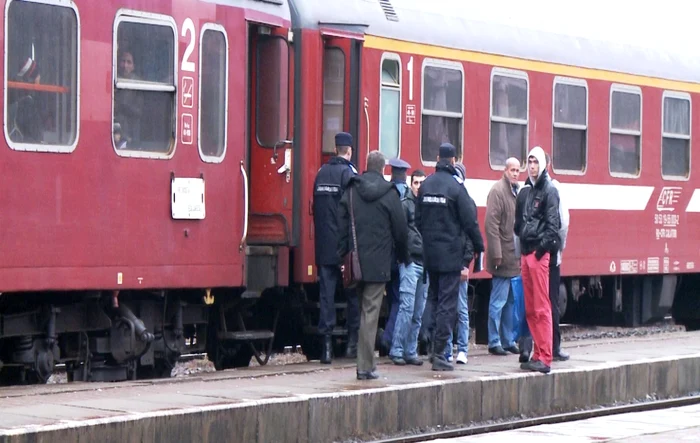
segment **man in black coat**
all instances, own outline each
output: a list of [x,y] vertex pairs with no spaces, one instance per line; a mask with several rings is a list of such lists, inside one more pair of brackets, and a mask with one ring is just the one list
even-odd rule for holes
[[471,203],[462,179],[458,177],[454,166],[456,150],[452,144],[445,143],[440,146],[436,172],[426,179],[420,189],[416,209],[416,223],[422,235],[424,251],[424,264],[429,276],[428,303],[432,303],[437,308],[432,314],[435,327],[432,356],[433,370],[454,370],[453,366],[445,359],[444,351],[456,320],[460,275],[464,266],[466,241],[470,239],[473,245],[475,253],[482,253],[484,249],[483,239],[479,230],[476,209]]
[[[335,137],[337,156],[330,159],[328,163],[322,166],[318,172],[314,183],[313,208],[315,235],[315,256],[320,284],[320,310],[318,332],[323,338],[323,345],[321,363],[330,364],[332,359],[332,333],[336,323],[335,295],[341,276],[340,268],[341,260],[337,250],[338,239],[337,210],[341,197],[351,178],[358,173],[350,161],[352,154],[352,135],[341,131]],[[348,299],[348,344],[346,357],[356,358],[359,321],[359,308],[357,298],[351,295]]]
[[393,185],[385,180],[382,174],[385,164],[385,157],[378,151],[373,151],[367,157],[367,170],[360,176],[352,177],[341,200],[338,212],[338,226],[339,232],[338,253],[341,258],[353,249],[353,238],[351,228],[351,209],[355,222],[358,255],[362,277],[357,287],[358,296],[361,301],[361,319],[358,345],[357,378],[363,380],[378,378],[374,357],[374,347],[381,304],[385,285],[391,278],[392,249],[398,261],[405,264],[408,260],[407,247],[407,223],[397,190]]

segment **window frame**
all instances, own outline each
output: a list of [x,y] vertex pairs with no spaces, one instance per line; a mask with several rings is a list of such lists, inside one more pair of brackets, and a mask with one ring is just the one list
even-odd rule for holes
[[9,10],[10,6],[19,0],[10,0],[5,4],[4,31],[4,70],[3,87],[4,93],[3,110],[4,114],[3,123],[6,143],[13,150],[27,152],[39,152],[60,153],[69,154],[75,151],[79,142],[80,134],[80,113],[81,107],[80,103],[81,93],[81,27],[80,14],[74,2],[58,0],[23,0],[24,3],[33,3],[68,8],[72,10],[76,18],[76,51],[75,55],[76,61],[76,89],[75,94],[76,98],[75,105],[76,109],[75,113],[76,117],[75,129],[76,133],[74,142],[69,145],[63,145],[28,143],[19,143],[12,141],[9,135],[7,122],[8,108],[7,104],[8,96],[8,77],[9,69],[8,65],[9,25]]
[[[286,95],[286,108],[285,112],[286,120],[286,133],[271,146],[264,144],[260,141],[257,120],[259,109],[260,100],[258,94],[258,90],[259,84],[257,76],[258,71],[257,67],[259,52],[259,47],[261,40],[258,39],[256,43],[255,66],[256,77],[255,96],[255,113],[251,117],[255,122],[255,140],[258,146],[265,149],[275,149],[275,145],[281,141],[289,139],[291,130],[289,122],[290,116],[290,98],[291,86],[290,77],[292,65],[291,61],[292,53],[291,55],[292,48],[288,39],[281,35],[267,35],[266,38],[271,39],[278,39],[285,43],[287,51],[286,64],[287,62]],[[283,109],[280,105],[279,109]],[[345,77],[345,69],[344,74]]]
[[[110,139],[114,152],[120,157],[170,160],[175,154],[179,141],[179,128],[178,124],[180,119],[178,93],[177,85],[180,80],[179,73],[179,63],[178,51],[179,35],[177,26],[173,17],[162,14],[151,13],[129,9],[120,9],[114,19],[112,57],[111,118],[110,129],[115,119],[114,110],[116,85],[128,85],[131,90],[158,92],[173,92],[173,106],[174,134],[171,149],[166,153],[125,149],[119,150],[115,145],[110,132]],[[117,77],[118,61],[118,25],[125,22],[170,27],[173,33],[173,86],[161,85],[157,86],[127,81],[118,81]]]
[[402,148],[401,144],[402,136],[402,123],[403,85],[403,70],[402,61],[400,55],[395,53],[384,52],[381,57],[380,61],[379,78],[379,118],[378,120],[379,136],[378,148],[381,152],[382,108],[382,92],[385,87],[382,77],[383,73],[383,63],[387,60],[396,61],[398,64],[398,88],[393,85],[386,85],[387,88],[394,91],[398,90],[399,94],[398,119],[398,148],[396,157],[400,159]]
[[[321,90],[321,124],[320,133],[321,147],[320,154],[334,156],[335,154],[335,143],[331,149],[324,151],[324,137],[326,120],[325,117],[325,108],[326,104],[325,93],[325,69],[324,67],[326,52],[330,50],[339,51],[343,56],[343,83],[342,90],[343,98],[342,107],[343,113],[340,125],[340,131],[335,131],[336,134],[345,130],[345,120],[347,116],[346,107],[348,103],[346,95],[348,80],[347,70],[349,62],[345,51],[342,47],[334,45],[326,45],[324,41],[321,51],[322,56],[321,65],[321,79],[322,83]],[[358,151],[359,147],[359,141],[355,140],[353,151]],[[337,105],[337,103],[331,103],[331,105]]]
[[[641,87],[631,85],[614,83],[610,85],[609,98],[609,120],[608,143],[608,164],[609,176],[617,178],[636,179],[642,176],[643,164],[643,95]],[[610,141],[612,134],[639,136],[639,171],[636,175],[627,173],[612,172],[611,167],[611,150],[612,146]],[[640,121],[639,131],[625,130],[617,129],[613,131],[612,123],[613,111],[613,102],[612,98],[614,92],[630,93],[639,95],[640,100],[639,123]]]
[[[552,170],[558,174],[565,175],[573,175],[582,176],[586,174],[588,165],[589,137],[589,91],[586,79],[568,77],[556,76],[553,81],[552,98],[552,164]],[[582,171],[576,170],[571,170],[555,168],[554,153],[554,132],[555,128],[565,129],[584,130],[586,135],[585,140],[584,167]],[[557,84],[567,85],[571,86],[584,87],[586,95],[585,125],[556,122],[556,88]]]
[[[664,90],[662,94],[661,107],[661,132],[660,157],[661,175],[664,180],[675,181],[689,181],[692,173],[692,95],[686,92]],[[665,138],[684,140],[688,140],[688,151],[689,155],[688,164],[688,173],[687,177],[670,175],[664,175],[663,170],[663,139]],[[689,105],[689,132],[687,136],[682,136],[679,134],[667,133],[664,131],[665,111],[665,98],[670,98],[683,100],[687,100]]]
[[493,67],[490,74],[489,113],[489,119],[488,126],[489,130],[488,151],[489,166],[492,170],[503,171],[505,165],[496,165],[492,164],[491,149],[492,132],[491,130],[492,122],[511,124],[518,124],[522,125],[522,119],[502,117],[497,116],[494,121],[493,108],[494,84],[494,77],[499,76],[525,80],[527,93],[526,100],[525,139],[525,149],[523,154],[524,158],[521,161],[521,171],[527,170],[527,154],[529,151],[529,121],[530,99],[530,86],[528,72],[500,67]]
[[[419,155],[422,165],[429,167],[435,167],[438,162],[434,160],[428,161],[423,160],[422,152],[423,148],[422,143],[423,125],[422,121],[423,115],[462,119],[459,130],[460,144],[460,151],[461,155],[460,159],[464,158],[464,121],[465,117],[464,112],[466,99],[465,92],[465,71],[463,63],[455,61],[431,58],[425,57],[422,62],[421,73],[421,87],[420,91],[421,99],[420,129],[419,140]],[[461,113],[457,113],[445,111],[438,111],[430,110],[426,113],[424,108],[425,90],[425,73],[426,67],[434,67],[461,71]]]
[[[198,148],[200,159],[206,163],[220,163],[224,160],[227,150],[228,134],[229,86],[229,45],[228,36],[225,28],[219,24],[207,22],[203,24],[200,31],[199,42],[199,83],[198,90],[199,94],[198,105],[198,129],[197,133],[198,141]],[[201,141],[202,117],[202,76],[203,71],[201,68],[203,57],[203,41],[204,33],[208,30],[220,32],[224,36],[225,50],[225,59],[224,64],[225,68],[224,81],[224,127],[223,150],[219,156],[210,156],[203,153]]]

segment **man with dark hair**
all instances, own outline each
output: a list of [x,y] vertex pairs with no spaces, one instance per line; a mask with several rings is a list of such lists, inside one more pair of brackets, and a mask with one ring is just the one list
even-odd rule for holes
[[425,306],[427,287],[424,282],[423,255],[423,249],[422,238],[415,224],[415,204],[419,189],[425,178],[425,173],[420,170],[416,170],[411,177],[411,185],[410,190],[402,200],[408,227],[408,251],[410,258],[410,263],[399,265],[400,287],[400,302],[389,356],[395,365],[422,365],[423,361],[419,359],[417,349],[417,342]]
[[475,209],[470,205],[468,193],[454,167],[456,152],[455,147],[449,143],[444,143],[440,146],[436,172],[427,178],[420,188],[416,209],[416,223],[422,236],[424,252],[424,264],[430,280],[428,298],[430,303],[436,303],[436,312],[432,313],[436,326],[434,336],[432,355],[432,369],[440,371],[455,369],[445,358],[444,352],[456,318],[460,276],[465,264],[464,259],[465,244],[467,236],[472,240],[475,252],[480,253],[484,251],[483,240],[480,233]]
[[549,373],[552,360],[552,340],[553,336],[551,304],[549,294],[549,272],[550,254],[559,250],[560,246],[559,231],[560,225],[558,192],[548,179],[547,163],[544,151],[538,146],[531,150],[527,158],[528,178],[523,188],[518,194],[516,201],[516,209],[514,227],[514,234],[519,237],[521,256],[521,269],[524,292],[527,324],[534,340],[534,350],[531,360],[521,364],[522,369],[544,373]]
[[[360,176],[352,176],[340,202],[338,213],[338,256],[343,257],[354,248],[357,250],[361,275],[357,288],[362,310],[358,346],[357,371],[357,380],[378,379],[374,357],[375,340],[378,320],[385,283],[390,280],[390,263],[393,250],[399,263],[407,263],[408,259],[406,246],[407,238],[407,223],[396,188],[384,179],[383,170],[386,161],[380,151],[371,151],[367,158],[367,170]],[[353,240],[352,226],[355,223],[356,244]]]
[[[337,216],[338,204],[350,180],[357,172],[351,161],[353,140],[351,134],[342,132],[335,136],[337,155],[320,168],[314,183],[313,208],[315,233],[315,256],[320,284],[320,311],[318,327],[318,333],[323,337],[321,363],[330,364],[332,359],[332,333],[336,323],[335,295],[339,286],[341,274],[340,268],[341,258],[338,254],[337,246],[339,236]],[[350,295],[347,302],[348,318],[348,344],[345,356],[355,359],[357,352],[357,342],[359,323],[359,310],[357,298]]]

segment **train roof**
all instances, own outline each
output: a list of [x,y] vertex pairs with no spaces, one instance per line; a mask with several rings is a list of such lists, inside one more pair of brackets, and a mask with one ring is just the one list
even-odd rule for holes
[[203,0],[203,1],[216,4],[230,6],[246,8],[252,10],[265,13],[291,22],[291,18],[288,0]]
[[696,26],[693,2],[670,0],[642,7],[645,3],[631,0],[591,0],[587,2],[562,2],[558,0],[504,0],[494,1],[478,0],[290,0],[294,27],[316,28],[324,24],[347,28],[380,37],[539,61],[689,82],[700,83],[700,50],[692,33]]

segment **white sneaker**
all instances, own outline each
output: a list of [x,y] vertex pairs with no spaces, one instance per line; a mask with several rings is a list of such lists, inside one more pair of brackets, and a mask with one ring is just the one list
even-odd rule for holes
[[456,359],[456,362],[460,364],[467,364],[468,359],[467,358],[467,354],[464,352],[459,352]]

